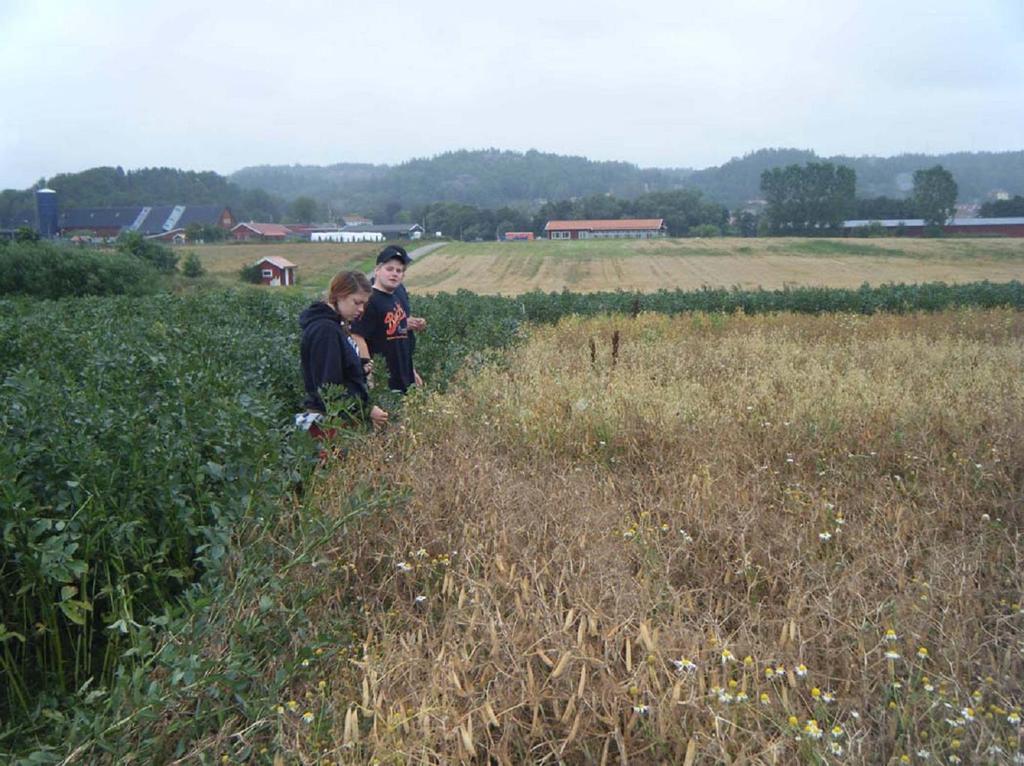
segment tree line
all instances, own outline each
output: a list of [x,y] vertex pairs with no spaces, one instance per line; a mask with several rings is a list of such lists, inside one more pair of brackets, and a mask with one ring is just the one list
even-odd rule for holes
[[[761,190],[765,200],[762,232],[771,235],[807,235],[840,233],[844,219],[857,218],[871,220],[912,217],[924,219],[926,226],[937,230],[952,218],[959,190],[952,174],[940,165],[916,170],[913,175],[913,191],[909,200],[893,200],[883,197],[862,201],[859,208],[856,196],[857,174],[852,168],[827,162],[809,162],[802,166],[796,164],[764,170],[761,177]],[[856,215],[866,212],[871,215]]]
[[480,208],[464,204],[441,202],[423,206],[409,212],[409,221],[421,222],[429,235],[440,230],[445,235],[464,240],[494,240],[509,231],[530,231],[543,236],[545,226],[549,220],[648,218],[663,218],[671,236],[686,236],[696,234],[711,236],[727,233],[730,219],[729,210],[722,205],[704,200],[700,192],[691,189],[643,194],[631,200],[608,195],[593,195],[579,199],[545,203],[533,214],[508,206],[495,209]]

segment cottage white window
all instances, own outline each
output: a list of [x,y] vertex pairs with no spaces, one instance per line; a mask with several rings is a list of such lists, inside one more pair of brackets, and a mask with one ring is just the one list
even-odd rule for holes
[[274,272],[270,269],[262,269],[261,274],[262,278],[273,278]]

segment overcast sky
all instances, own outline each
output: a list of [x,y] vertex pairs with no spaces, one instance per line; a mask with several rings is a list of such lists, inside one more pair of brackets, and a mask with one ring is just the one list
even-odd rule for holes
[[396,163],[460,148],[530,149],[661,167],[708,167],[763,147],[804,147],[824,155],[1024,149],[1024,0],[684,0],[521,0],[511,3],[406,0],[286,2],[99,0],[0,0],[0,188],[25,188],[41,177],[103,165],[176,167],[225,173],[254,164]]

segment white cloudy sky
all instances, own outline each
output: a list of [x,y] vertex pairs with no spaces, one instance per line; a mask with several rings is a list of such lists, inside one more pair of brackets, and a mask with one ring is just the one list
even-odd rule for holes
[[825,155],[1024,149],[1024,0],[521,0],[511,3],[447,0],[241,2],[181,0],[0,0],[0,188],[25,188],[39,178],[101,165],[177,167],[226,173],[251,164],[395,163],[459,148],[533,149],[655,166],[706,167],[769,145],[808,148]]

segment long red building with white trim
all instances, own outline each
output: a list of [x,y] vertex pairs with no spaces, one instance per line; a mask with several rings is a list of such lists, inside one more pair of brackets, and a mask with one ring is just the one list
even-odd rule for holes
[[646,239],[666,236],[667,230],[664,219],[623,219],[601,220],[555,220],[547,222],[544,232],[549,240],[571,240],[613,238],[636,239]]

